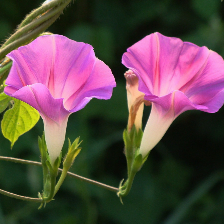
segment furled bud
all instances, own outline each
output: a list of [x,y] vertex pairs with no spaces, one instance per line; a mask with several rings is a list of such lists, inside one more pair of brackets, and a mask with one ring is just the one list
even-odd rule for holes
[[127,100],[128,104],[129,115],[128,124],[128,128],[130,131],[132,127],[135,123],[136,130],[137,130],[141,129],[142,125],[142,118],[144,106],[144,94],[138,90],[138,77],[134,74],[132,70],[128,70],[124,75],[126,79]]

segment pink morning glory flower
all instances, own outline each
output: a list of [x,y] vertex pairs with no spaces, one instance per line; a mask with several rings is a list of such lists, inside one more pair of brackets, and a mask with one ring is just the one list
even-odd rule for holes
[[44,123],[45,137],[48,150],[52,164],[60,154],[64,142],[68,117],[72,113],[81,110],[92,98],[105,99],[111,98],[113,87],[116,86],[115,80],[109,67],[96,57],[91,45],[74,41],[60,35],[48,35],[39,37],[29,44],[21,47],[13,51],[7,55],[13,62],[8,78],[6,80],[6,86],[4,90],[6,94],[23,101],[30,105],[39,111]]
[[152,102],[151,112],[145,128],[140,148],[140,153],[145,157],[150,151],[160,140],[176,117],[185,111],[190,110],[199,110],[210,113],[216,113],[224,103],[224,62],[222,57],[215,52],[205,47],[200,47],[194,44],[188,42],[184,42],[177,38],[164,36],[158,32],[147,36],[126,50],[128,51],[123,54],[122,61],[124,65],[135,73],[139,80],[139,91],[145,94],[144,100]]

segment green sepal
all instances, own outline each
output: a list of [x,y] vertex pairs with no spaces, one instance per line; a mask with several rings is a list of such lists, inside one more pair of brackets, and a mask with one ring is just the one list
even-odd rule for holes
[[68,152],[63,162],[63,168],[69,169],[72,165],[75,159],[81,150],[81,147],[79,147],[82,141],[80,141],[80,137],[77,137],[71,145],[71,142],[69,138],[68,141],[68,145],[69,143]]
[[123,133],[123,138],[125,146],[125,150],[128,151],[126,150],[131,150],[132,153],[136,153],[135,152],[140,146],[143,134],[143,131],[141,129],[137,130],[136,129],[134,124],[132,128],[129,132],[128,129],[125,129]]
[[43,172],[43,192],[41,195],[39,192],[39,197],[41,197],[44,201],[39,208],[40,208],[45,204],[51,200],[53,199],[54,195],[56,180],[57,175],[58,173],[58,169],[60,165],[62,156],[62,152],[60,155],[54,162],[52,165],[48,152],[44,133],[43,133],[42,137],[38,137],[38,143],[41,155],[41,159]]
[[45,137],[44,132],[42,136],[43,137],[38,136],[38,144],[41,155],[41,159],[42,163],[46,163],[46,160],[49,160],[49,157],[47,148],[45,139],[44,135]]
[[132,165],[132,169],[134,172],[138,172],[141,168],[144,162],[142,155],[143,154],[139,154],[139,150],[137,151],[136,152],[135,157]]
[[38,144],[41,155],[41,160],[43,172],[43,193],[41,194],[39,193],[42,199],[47,198],[47,197],[49,194],[51,187],[51,180],[49,171],[47,163],[49,163],[49,157],[46,144],[44,133],[43,134],[41,138],[39,135],[38,140]]
[[141,168],[144,162],[142,156],[139,152],[139,148],[140,146],[143,133],[141,129],[137,130],[136,129],[134,125],[131,130],[125,129],[123,133],[123,138],[125,146],[125,154],[127,162],[128,178],[123,184],[123,180],[119,186],[119,191],[117,194],[121,201],[121,203],[123,203],[121,197],[126,196],[129,192],[132,186],[134,178],[136,174]]
[[130,131],[127,129],[124,130],[123,134],[123,138],[125,146],[125,154],[127,162],[128,175],[128,177],[131,171],[131,169],[135,156],[135,155],[140,146],[143,133],[141,129],[137,130],[136,129],[134,124],[132,128]]
[[28,131],[35,126],[38,121],[40,116],[37,110],[32,107],[29,105],[21,101],[14,98],[12,98],[14,102],[13,107],[5,112],[1,124],[2,132],[4,137],[8,139],[11,143],[11,148],[12,148],[14,144],[20,136]]
[[140,130],[135,131],[134,138],[134,143],[136,148],[139,148],[140,146],[143,134],[143,133],[142,129],[138,129]]
[[51,164],[49,156],[47,156],[46,165],[48,169],[48,173],[47,173],[44,185],[43,196],[43,198],[47,201],[51,201],[49,200],[53,199],[55,186],[56,182],[56,178],[58,173],[58,169],[60,165],[61,161],[61,153],[60,155],[55,161],[53,165]]
[[47,158],[49,158],[47,162],[47,164],[51,172],[55,173],[56,176],[58,172],[58,169],[61,163],[62,153],[62,151],[59,156],[60,157],[56,157],[58,158],[53,162],[55,163],[51,164],[50,159],[50,157]]
[[50,193],[51,189],[51,178],[49,172],[46,176],[45,181],[43,184],[44,186],[42,197],[44,199],[48,197]]
[[[43,192],[44,192],[48,191],[44,189],[48,189],[48,184],[49,180],[48,182],[49,177],[48,168],[46,162],[47,161],[49,156],[47,152],[47,148],[44,136],[44,132],[42,136],[43,137],[38,136],[38,144],[41,156],[41,160],[43,172]],[[46,197],[45,193],[41,194],[40,194],[42,198]]]

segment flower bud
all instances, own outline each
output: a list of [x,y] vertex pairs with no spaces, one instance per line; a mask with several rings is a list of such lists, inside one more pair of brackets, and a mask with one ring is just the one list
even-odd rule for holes
[[132,70],[128,70],[124,75],[126,79],[127,100],[128,104],[129,115],[128,124],[128,129],[130,130],[135,123],[136,130],[137,130],[141,129],[142,125],[142,120],[144,105],[144,94],[138,90],[138,77],[134,74]]

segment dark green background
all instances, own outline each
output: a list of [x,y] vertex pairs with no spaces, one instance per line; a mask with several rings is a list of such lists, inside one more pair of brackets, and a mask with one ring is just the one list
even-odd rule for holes
[[[115,193],[91,185],[68,177],[53,201],[44,208],[37,210],[38,204],[25,202],[0,195],[0,224],[96,224],[155,224],[159,223],[176,224],[220,224],[224,223],[224,109],[221,109],[217,114],[209,114],[198,111],[192,111],[186,112],[176,119],[162,140],[152,151],[147,161],[142,169],[137,175],[130,193],[124,200],[124,205],[121,204]],[[121,57],[127,48],[145,36],[156,31],[168,36],[176,36],[185,41],[189,41],[201,46],[204,45],[224,56],[224,3],[218,0],[101,0],[78,0],[69,6],[55,23],[48,30],[52,32],[64,35],[72,39],[92,44],[98,57],[110,66],[116,79],[117,84],[111,100],[103,101],[94,99],[82,110],[70,116],[68,124],[67,136],[73,141],[78,135],[83,139],[82,150],[71,170],[76,173],[117,187],[122,179],[126,177],[126,164],[123,152],[122,132],[126,126],[128,113],[126,102],[125,81],[123,75],[126,69],[121,63]],[[0,188],[19,194],[36,197],[38,192],[42,191],[42,180],[41,169],[37,167],[0,161]],[[41,4],[41,0],[1,0],[0,5],[0,38],[3,42],[14,30],[27,13]],[[42,120],[31,131],[19,138],[11,151],[9,141],[0,136],[0,155],[40,161],[40,156],[37,143],[37,136],[42,135],[43,127]],[[148,118],[149,108],[145,109],[144,124]],[[64,146],[64,153],[67,146],[67,140]]]

